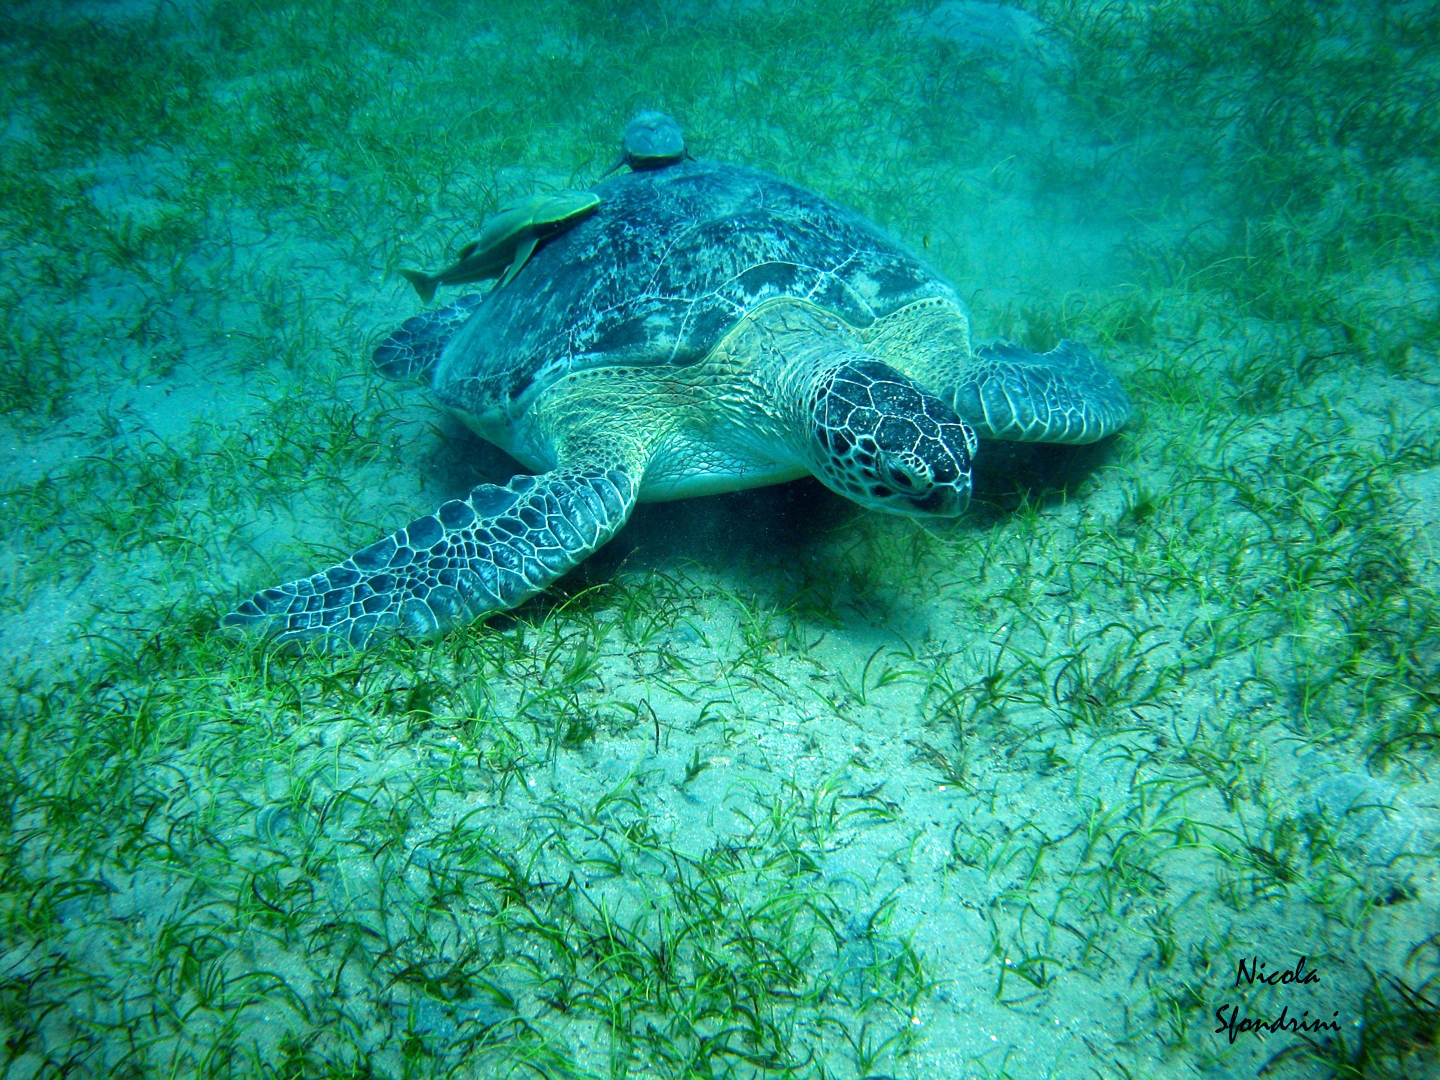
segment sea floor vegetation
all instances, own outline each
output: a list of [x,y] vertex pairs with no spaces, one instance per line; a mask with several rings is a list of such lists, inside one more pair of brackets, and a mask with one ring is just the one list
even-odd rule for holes
[[[1421,1078],[1440,1068],[1440,198],[1440,13],[1429,3],[912,0],[694,3],[35,0],[0,12],[0,521],[0,1077],[1139,1078],[1214,1076]],[[412,389],[373,374],[368,350],[417,306],[397,267],[439,267],[509,197],[591,183],[611,162],[623,122],[645,107],[678,116],[694,154],[766,167],[868,215],[928,257],[971,300],[977,332],[1042,349],[1071,336],[1103,353],[1137,404],[1126,431],[1085,452],[985,447],[971,513],[945,536],[857,509],[811,482],[642,509],[609,548],[519,610],[426,643],[399,641],[362,653],[292,655],[216,632],[217,617],[254,589],[308,572],[513,466]]]

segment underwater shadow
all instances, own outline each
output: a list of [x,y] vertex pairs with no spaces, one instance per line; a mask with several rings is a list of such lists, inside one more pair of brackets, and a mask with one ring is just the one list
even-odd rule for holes
[[1074,498],[1082,484],[1111,460],[1118,442],[1116,434],[1093,443],[1077,445],[984,441],[974,459],[972,501],[962,524],[988,526],[1012,515],[1025,506],[1045,506]]
[[[866,511],[809,477],[786,483],[731,493],[639,505],[619,533],[575,571],[584,583],[594,584],[612,579],[626,563],[632,569],[661,568],[684,560],[722,566],[792,565],[804,552],[833,537]],[[1117,439],[1113,436],[1084,446],[983,442],[973,462],[973,499],[958,528],[987,527],[1029,505],[1048,505],[1074,496],[1080,485],[1109,461]],[[502,451],[470,432],[460,421],[448,417],[438,426],[439,446],[429,465],[432,476],[449,497],[464,497],[471,486],[485,482],[501,484],[525,469]]]

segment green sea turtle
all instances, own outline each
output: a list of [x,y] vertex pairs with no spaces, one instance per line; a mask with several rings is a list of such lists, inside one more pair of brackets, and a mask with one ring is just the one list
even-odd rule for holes
[[1097,440],[1124,425],[1131,409],[1119,383],[1087,348],[1067,341],[1043,356],[1004,343],[972,349],[966,309],[950,284],[881,229],[815,194],[749,167],[684,161],[665,169],[622,174],[596,185],[596,213],[537,250],[521,283],[408,319],[375,350],[376,364],[389,375],[427,375],[439,399],[536,474],[478,487],[319,574],[258,592],[223,620],[285,640],[359,646],[391,633],[430,636],[458,621],[513,607],[557,579],[616,534],[637,502],[732,491],[813,474],[833,490],[867,507],[932,520],[954,520],[968,503],[972,457],[982,439],[1082,443]]
[[637,115],[627,124],[620,141],[619,156],[601,177],[608,176],[626,164],[634,171],[643,171],[660,168],[680,162],[688,156],[681,128],[673,118],[662,112],[647,110]]
[[503,275],[498,287],[508,284],[530,258],[539,243],[573,226],[593,212],[599,204],[599,198],[589,191],[562,191],[555,193],[528,196],[502,209],[486,221],[479,238],[462,249],[455,264],[434,274],[402,269],[399,273],[413,284],[424,302],[430,302],[438,286],[473,282]]

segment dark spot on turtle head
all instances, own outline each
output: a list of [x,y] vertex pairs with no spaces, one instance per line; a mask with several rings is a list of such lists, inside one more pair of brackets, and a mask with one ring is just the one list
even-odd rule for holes
[[512,382],[509,394],[509,399],[515,402],[533,382],[533,376],[528,373],[518,373]]

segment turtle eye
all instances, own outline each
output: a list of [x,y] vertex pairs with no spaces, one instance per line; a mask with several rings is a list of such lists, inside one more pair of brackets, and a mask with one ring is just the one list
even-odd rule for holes
[[879,464],[879,471],[881,478],[897,490],[906,494],[918,494],[928,490],[933,486],[931,471],[918,456],[912,453],[884,454]]
[[912,490],[915,486],[914,479],[903,469],[887,461],[882,468],[882,472],[888,483],[897,488],[906,491]]

